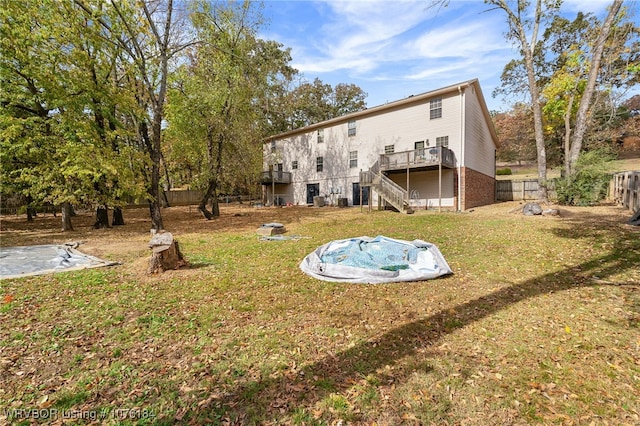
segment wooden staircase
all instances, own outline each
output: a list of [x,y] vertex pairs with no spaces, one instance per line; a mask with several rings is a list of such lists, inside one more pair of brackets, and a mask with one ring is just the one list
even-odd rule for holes
[[360,186],[368,186],[374,188],[380,197],[400,212],[406,214],[410,214],[415,213],[409,204],[409,195],[407,191],[383,174],[380,170],[378,160],[369,170],[360,172]]

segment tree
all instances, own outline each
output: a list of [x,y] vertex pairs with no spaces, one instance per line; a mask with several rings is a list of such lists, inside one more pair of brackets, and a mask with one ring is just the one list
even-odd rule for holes
[[0,106],[3,186],[2,191],[20,192],[35,203],[49,202],[62,207],[63,230],[71,230],[71,205],[76,204],[104,204],[122,195],[135,193],[136,182],[131,170],[114,151],[127,151],[119,145],[126,133],[115,118],[127,105],[126,99],[120,95],[114,76],[114,61],[118,54],[101,38],[87,30],[92,22],[77,14],[70,3],[26,2],[9,2],[2,9],[0,70],[3,88]]
[[[551,0],[536,0],[534,12],[529,11],[529,3],[525,1],[518,1],[516,7],[512,8],[506,0],[485,0],[485,3],[492,5],[501,10],[506,14],[509,29],[506,36],[510,40],[515,41],[519,46],[526,77],[526,85],[529,95],[533,114],[534,128],[537,156],[538,182],[539,186],[538,197],[545,202],[548,198],[547,183],[547,161],[542,114],[542,108],[535,64],[536,57],[535,55],[538,42],[538,34],[540,27],[557,13],[559,9],[559,2]],[[517,68],[516,63],[512,62],[506,66],[502,76],[503,80],[513,75],[513,70]],[[527,30],[531,31],[528,35]]]
[[[510,26],[509,38],[517,41],[521,49],[522,59],[513,61],[506,66],[502,75],[503,87],[499,90],[504,93],[527,89],[531,100],[536,130],[536,144],[538,152],[538,175],[541,186],[546,178],[547,146],[544,141],[546,129],[552,128],[554,122],[562,122],[565,166],[567,176],[571,173],[578,154],[582,150],[584,134],[590,122],[589,112],[594,104],[593,95],[598,92],[596,86],[599,76],[601,86],[618,87],[628,83],[634,79],[620,77],[631,73],[618,71],[628,68],[628,61],[637,62],[637,54],[624,53],[635,51],[625,46],[632,32],[628,23],[614,25],[620,18],[622,0],[614,0],[603,24],[592,16],[579,13],[573,23],[559,16],[561,2],[537,0],[534,12],[529,10],[529,2],[520,1],[512,8],[506,0],[485,0],[505,12]],[[542,24],[548,24],[543,40],[537,40],[538,30]],[[605,50],[609,59],[607,67],[602,67],[601,59]],[[527,40],[526,29],[531,29],[531,39]],[[546,187],[540,197],[546,199]],[[527,75],[526,83],[519,75]]]
[[116,44],[123,52],[123,66],[128,65],[127,71],[140,108],[144,115],[132,117],[138,136],[138,145],[148,157],[147,180],[147,192],[152,228],[157,231],[164,229],[160,207],[160,174],[162,130],[170,64],[187,47],[193,44],[193,40],[187,39],[184,16],[174,6],[173,0],[148,0],[137,2],[110,2],[106,5],[99,2],[95,5],[84,0],[75,0],[75,3],[86,16],[95,22],[96,30],[105,38]]
[[[264,136],[266,118],[262,106],[267,98],[271,84],[278,81],[278,77],[294,74],[287,64],[290,60],[289,52],[282,49],[278,43],[258,39],[255,34],[261,23],[261,16],[249,1],[242,3],[231,3],[224,5],[213,5],[207,2],[196,3],[192,13],[194,28],[201,43],[191,49],[188,61],[176,75],[169,97],[169,125],[167,132],[174,144],[178,144],[191,153],[189,162],[195,159],[197,173],[195,185],[206,190],[198,208],[208,220],[220,215],[217,206],[217,192],[226,179],[227,188],[249,177],[253,178],[261,160],[259,143]],[[213,199],[213,212],[207,210],[208,201]]]
[[323,121],[353,112],[359,111],[366,108],[366,104],[365,100],[367,95],[363,90],[356,85],[340,83],[333,87],[329,84],[323,83],[319,78],[315,78],[312,83],[306,82],[302,82],[291,92],[293,109],[292,114],[292,127],[297,128]]
[[526,105],[521,103],[515,105],[510,112],[497,114],[494,119],[494,123],[500,142],[497,152],[497,159],[504,161],[520,161],[536,160],[536,155],[535,142],[532,117],[530,108]]
[[582,150],[583,139],[588,123],[588,113],[592,98],[596,88],[597,79],[600,72],[600,67],[605,45],[614,25],[614,21],[620,12],[623,0],[614,0],[609,9],[609,12],[602,25],[595,43],[591,57],[589,71],[584,92],[580,100],[576,119],[575,130],[571,139],[571,146],[569,152],[569,159],[567,165],[567,175],[571,175]]

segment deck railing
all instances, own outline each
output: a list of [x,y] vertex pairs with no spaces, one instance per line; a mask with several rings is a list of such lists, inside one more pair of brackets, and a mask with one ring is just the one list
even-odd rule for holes
[[408,195],[406,190],[396,183],[380,172],[379,163],[377,162],[368,170],[360,172],[360,186],[373,186],[379,194],[389,203],[402,212],[407,213],[411,210],[408,206]]
[[421,167],[435,166],[441,164],[446,167],[455,167],[455,156],[452,150],[445,147],[435,147],[431,148],[422,148],[413,150],[387,154],[381,154],[379,160],[380,170],[392,170]]
[[279,183],[286,184],[290,184],[292,181],[292,175],[290,172],[286,172],[282,171],[273,170],[271,171],[265,171],[261,172],[260,179],[261,184]]

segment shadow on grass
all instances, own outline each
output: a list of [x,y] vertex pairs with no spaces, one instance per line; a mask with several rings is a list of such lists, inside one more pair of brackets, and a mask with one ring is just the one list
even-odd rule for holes
[[[594,242],[606,236],[607,243],[612,247],[607,253],[563,270],[541,275],[518,284],[504,288],[391,330],[376,339],[363,343],[332,356],[328,356],[299,370],[293,375],[281,375],[275,378],[270,377],[238,386],[233,393],[217,397],[213,403],[187,415],[195,421],[207,418],[212,414],[228,413],[229,417],[243,419],[248,415],[255,421],[266,420],[281,413],[291,415],[301,408],[312,409],[315,403],[322,400],[331,393],[344,391],[369,374],[379,375],[378,370],[388,365],[393,365],[423,349],[431,347],[448,334],[520,302],[542,295],[580,287],[603,285],[638,286],[638,282],[614,282],[604,281],[608,277],[637,267],[640,263],[640,239],[636,230],[617,223],[602,223],[597,216],[579,216],[563,221],[570,227],[552,229],[552,233],[563,238],[584,238]],[[273,397],[284,394],[288,402],[283,405],[274,405]],[[394,381],[402,380],[410,371],[399,377],[394,370]],[[318,383],[330,383],[332,386],[318,386]]]

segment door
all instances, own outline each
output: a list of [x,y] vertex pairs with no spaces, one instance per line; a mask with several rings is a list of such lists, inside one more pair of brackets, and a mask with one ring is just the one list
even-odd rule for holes
[[[359,183],[354,183],[352,184],[353,190],[353,205],[356,206],[361,204],[360,199],[360,187]],[[362,205],[368,205],[369,199],[369,188],[371,187],[362,187]]]
[[307,204],[313,204],[313,200],[314,196],[316,196],[320,195],[319,187],[319,183],[316,183],[312,184],[307,184]]
[[423,141],[418,141],[414,143],[414,161],[417,162],[421,161],[425,159],[425,142]]

